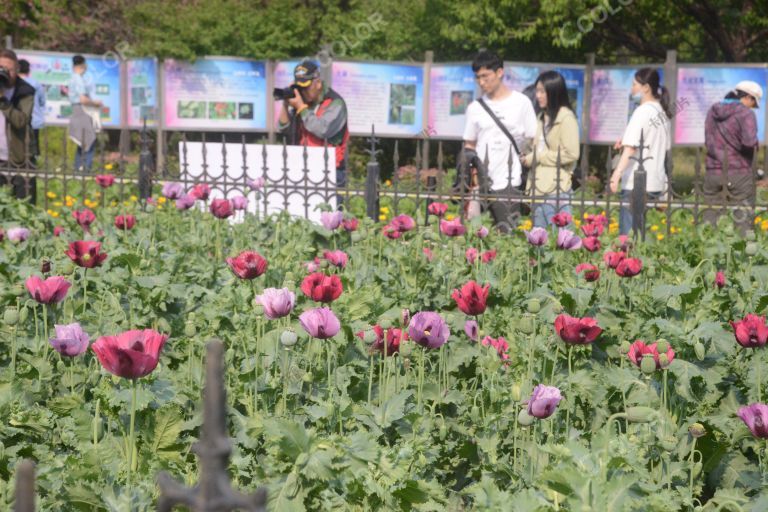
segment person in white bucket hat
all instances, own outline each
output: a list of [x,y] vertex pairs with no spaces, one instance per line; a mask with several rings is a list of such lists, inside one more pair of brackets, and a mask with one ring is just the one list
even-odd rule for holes
[[[707,206],[702,213],[705,221],[716,224],[720,216],[726,211],[742,234],[752,228],[753,214],[752,206],[755,199],[755,181],[752,169],[758,148],[757,129],[757,120],[754,110],[758,108],[763,92],[762,87],[753,81],[740,81],[724,98],[710,108],[705,121],[706,173],[702,189]],[[724,206],[737,206],[737,208],[723,209]]]

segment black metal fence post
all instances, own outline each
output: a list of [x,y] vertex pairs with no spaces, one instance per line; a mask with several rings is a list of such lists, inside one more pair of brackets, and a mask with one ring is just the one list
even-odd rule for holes
[[631,158],[639,163],[634,172],[633,187],[631,197],[632,229],[635,237],[639,237],[642,241],[645,241],[645,222],[646,200],[646,190],[647,174],[644,165],[645,160],[651,159],[653,157],[643,157],[644,151],[647,147],[644,143],[644,131],[641,130],[640,142],[637,157],[633,156]]
[[31,460],[25,459],[19,465],[16,476],[15,495],[15,501],[14,512],[35,512],[35,468],[34,464]]
[[372,124],[371,132],[371,136],[369,140],[370,144],[370,149],[366,150],[370,157],[366,167],[366,184],[365,189],[366,211],[366,215],[374,221],[378,221],[379,205],[379,187],[380,165],[377,159],[377,154],[381,151],[376,148],[378,140],[375,136],[375,130]]
[[177,482],[167,472],[161,472],[157,479],[160,490],[157,508],[158,512],[169,512],[176,505],[186,506],[193,512],[228,512],[234,510],[242,510],[248,512],[261,512],[266,510],[267,493],[265,488],[261,488],[251,495],[246,495],[236,490],[232,489],[227,471],[231,446],[226,427],[226,393],[224,385],[224,346],[219,340],[213,340],[207,344],[206,365],[206,379],[204,391],[204,413],[201,438],[192,448],[200,460],[200,480],[194,488],[187,488]]

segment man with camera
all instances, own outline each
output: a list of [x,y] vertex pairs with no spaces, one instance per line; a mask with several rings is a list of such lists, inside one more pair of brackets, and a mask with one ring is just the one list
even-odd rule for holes
[[95,85],[92,77],[87,72],[87,66],[85,58],[81,55],[74,55],[73,60],[73,74],[68,85],[68,98],[72,106],[72,113],[69,126],[69,136],[77,145],[74,164],[75,171],[82,170],[90,173],[94,157],[96,137],[101,128],[100,113],[103,103],[95,98]]
[[[0,55],[0,172],[12,168],[30,167],[28,141],[35,94],[34,88],[18,76],[19,67],[17,55],[10,49],[1,49]],[[9,180],[13,185],[15,197],[24,198],[31,192],[34,202],[34,183],[27,185],[27,181],[21,176],[8,177],[0,174],[0,184],[7,184]]]
[[19,59],[19,76],[23,78],[27,83],[35,89],[35,93],[31,123],[31,132],[29,152],[30,152],[30,161],[36,165],[36,160],[40,153],[39,133],[44,126],[45,121],[46,103],[46,91],[42,84],[30,76],[31,72],[30,62],[25,59]]
[[[322,81],[317,63],[305,59],[294,68],[294,84],[284,89],[275,89],[273,95],[275,99],[283,101],[279,117],[278,128],[280,132],[288,135],[290,144],[296,144],[322,148],[325,144],[335,149],[336,187],[343,187],[346,183],[346,153],[349,136],[346,105],[342,97]],[[337,196],[337,200],[341,203],[341,198]]]

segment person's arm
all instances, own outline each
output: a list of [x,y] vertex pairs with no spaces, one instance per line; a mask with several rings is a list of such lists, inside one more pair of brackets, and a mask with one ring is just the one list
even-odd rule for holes
[[558,147],[560,148],[560,162],[563,166],[568,165],[578,160],[580,151],[579,128],[575,115],[568,113],[563,116],[560,126],[560,138],[543,151],[537,154],[537,162],[542,165],[550,167],[554,167],[557,163]]
[[340,132],[346,123],[347,119],[347,114],[346,107],[343,101],[334,99],[324,112],[322,116],[317,116],[312,109],[308,107],[299,110],[298,115],[301,119],[306,130],[321,139],[328,140]]
[[631,163],[630,157],[634,156],[636,152],[636,148],[631,146],[623,146],[623,150],[618,164],[611,175],[610,186],[611,192],[616,193],[618,190],[620,185],[620,181],[624,173]]
[[18,129],[24,129],[30,124],[34,102],[34,97],[30,95],[21,99],[18,103],[18,106],[14,107],[13,104],[0,94],[0,112],[6,117],[13,128]]
[[84,106],[100,107],[104,104],[101,101],[97,100],[92,100],[88,95],[82,94],[79,97],[80,103]]
[[291,123],[290,116],[288,112],[288,106],[286,101],[281,102],[281,107],[280,112],[278,118],[277,129],[279,133],[285,133],[288,129]]
[[758,146],[757,131],[757,122],[756,117],[750,109],[743,117],[739,136],[739,140],[743,149],[753,149]]

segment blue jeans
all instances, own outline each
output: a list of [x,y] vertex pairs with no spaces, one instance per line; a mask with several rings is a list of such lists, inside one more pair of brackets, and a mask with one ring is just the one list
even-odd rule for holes
[[[619,233],[622,235],[627,235],[632,230],[633,222],[633,218],[630,206],[632,191],[630,190],[622,190],[620,196],[622,201],[622,205],[620,209],[619,224]],[[646,192],[647,199],[653,200],[657,199],[661,196],[661,192]]]
[[94,142],[89,149],[85,152],[84,159],[82,149],[79,145],[76,149],[74,164],[75,171],[79,170],[82,165],[84,168],[84,172],[90,172],[92,167],[96,144]]
[[556,201],[558,194],[544,196],[548,201],[535,205],[533,213],[533,225],[536,227],[542,227],[546,228],[552,224],[551,220],[554,215],[558,213],[566,213],[571,214],[572,210],[570,202],[571,198],[571,191],[564,192],[559,195],[559,210],[558,210]]

